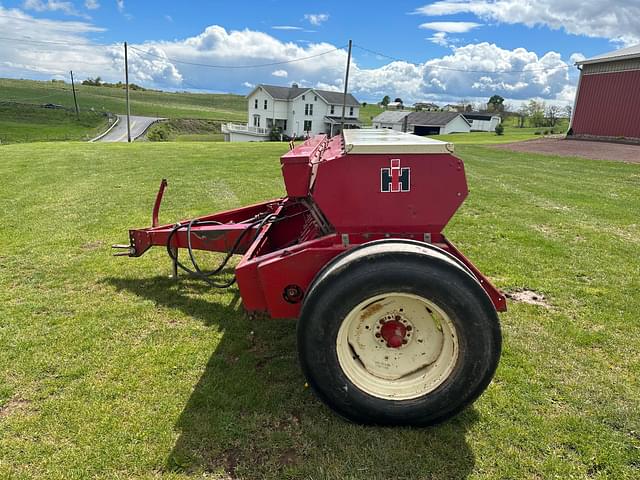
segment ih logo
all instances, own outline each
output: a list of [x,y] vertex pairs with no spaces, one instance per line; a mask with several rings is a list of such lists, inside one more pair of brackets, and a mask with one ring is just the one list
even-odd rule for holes
[[400,167],[400,159],[391,159],[391,168],[381,168],[381,192],[406,192],[410,191],[410,167]]

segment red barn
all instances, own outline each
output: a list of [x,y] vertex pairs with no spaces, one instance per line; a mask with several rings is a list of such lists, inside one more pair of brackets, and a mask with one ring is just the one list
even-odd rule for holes
[[570,133],[579,138],[598,138],[610,140],[621,140],[640,141],[640,44],[577,62],[577,66],[581,71],[571,125]]

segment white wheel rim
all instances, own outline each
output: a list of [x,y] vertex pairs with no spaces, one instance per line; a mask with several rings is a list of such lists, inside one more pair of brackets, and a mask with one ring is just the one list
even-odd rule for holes
[[456,330],[448,315],[437,305],[423,297],[407,293],[393,292],[372,297],[362,302],[350,311],[340,326],[336,342],[338,361],[343,371],[352,383],[365,392],[375,397],[392,400],[405,400],[420,397],[433,391],[449,377],[456,363],[459,351]]

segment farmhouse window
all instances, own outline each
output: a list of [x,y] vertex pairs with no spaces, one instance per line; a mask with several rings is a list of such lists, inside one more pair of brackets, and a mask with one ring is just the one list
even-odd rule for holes
[[260,127],[260,116],[258,115],[254,115],[253,118],[253,126],[256,127]]
[[258,107],[258,99],[256,98],[254,102],[254,108],[257,109]]
[[314,101],[317,101],[318,99],[318,97],[316,96],[314,96]]
[[267,108],[268,102],[265,98],[264,103],[264,107],[265,111]]
[[354,114],[354,107],[350,107],[350,116],[353,116]]
[[312,116],[313,114],[313,104],[305,104],[305,115]]
[[330,114],[334,114],[335,113],[334,109],[335,111],[334,105],[331,105],[330,110]]
[[308,120],[305,120],[304,123],[304,131],[306,132],[310,132],[312,129],[312,121]]
[[305,95],[302,95],[302,99],[304,102],[305,98]]

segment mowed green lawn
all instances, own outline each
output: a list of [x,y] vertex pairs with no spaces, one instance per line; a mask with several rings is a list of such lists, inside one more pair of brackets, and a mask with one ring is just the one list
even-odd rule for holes
[[0,102],[0,144],[41,141],[90,140],[106,130],[109,125],[107,115],[100,113],[83,110],[77,118],[75,111],[64,109],[52,109],[34,105],[5,104]]
[[189,281],[176,284],[166,278],[171,269],[165,252],[158,248],[139,259],[111,258],[109,244],[126,241],[128,227],[149,225],[153,199],[161,177],[170,179],[160,219],[167,222],[283,195],[278,156],[288,149],[284,144],[241,144],[185,143],[116,145],[60,143],[0,146],[0,214],[2,218],[0,268],[0,478],[190,478],[209,474],[211,478],[406,479],[592,479],[636,479],[640,477],[640,286],[639,165],[518,154],[473,146],[457,148],[466,165],[471,195],[445,232],[503,290],[532,289],[548,297],[549,307],[512,303],[501,317],[504,335],[503,356],[493,384],[474,405],[444,425],[426,429],[361,427],[338,419],[306,389],[295,355],[295,321],[249,320],[242,311],[236,289],[220,292]]
[[529,127],[523,128],[519,128],[511,126],[505,126],[503,135],[498,135],[494,132],[481,132],[459,133],[440,135],[430,137],[435,139],[454,143],[456,145],[471,145],[508,143],[533,139],[543,137],[539,132],[551,129]]

